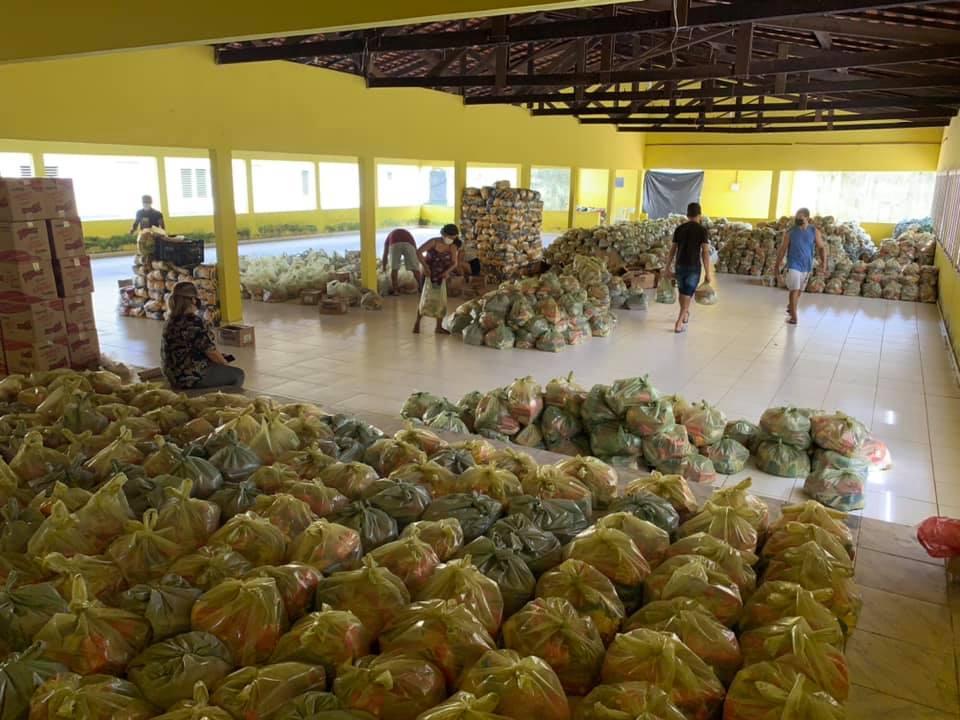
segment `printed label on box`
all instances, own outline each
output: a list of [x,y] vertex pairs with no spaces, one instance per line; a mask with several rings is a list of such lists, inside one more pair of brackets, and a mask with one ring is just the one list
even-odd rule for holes
[[100,351],[99,340],[95,327],[91,324],[80,326],[70,324],[67,339],[69,360],[72,368],[77,369],[84,369],[92,367],[99,363]]
[[93,323],[95,319],[92,297],[90,294],[81,294],[83,295],[70,296],[63,298],[65,316],[67,324],[76,324]]
[[43,180],[38,178],[0,178],[0,221],[35,221],[44,219],[44,199]]
[[68,220],[55,219],[46,221],[49,238],[49,246],[52,250],[53,258],[65,258],[86,255],[86,251],[81,223],[77,220]]
[[68,351],[65,345],[51,342],[37,344],[16,341],[5,344],[4,353],[8,371],[12,373],[29,373],[35,371],[42,371],[69,367]]
[[62,258],[55,261],[56,285],[60,297],[66,297],[90,293],[94,290],[93,280],[89,256]]
[[67,329],[62,300],[40,301],[25,305],[21,303],[0,300],[0,330],[5,341],[17,340],[37,343],[65,333]]
[[46,218],[78,218],[72,179],[66,178],[43,178],[42,183],[42,203]]
[[11,262],[41,260],[51,261],[50,246],[45,222],[24,221],[6,223],[0,221],[0,262]]
[[34,262],[0,262],[0,287],[7,291],[12,291],[29,295],[35,296],[41,299],[55,299],[57,295],[57,288],[52,267],[48,261],[36,261]]

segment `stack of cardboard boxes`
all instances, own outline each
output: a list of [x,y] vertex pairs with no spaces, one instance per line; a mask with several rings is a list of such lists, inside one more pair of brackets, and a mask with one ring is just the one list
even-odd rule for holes
[[26,373],[65,367],[88,368],[98,365],[100,352],[92,301],[93,283],[90,260],[86,253],[71,180],[48,178],[0,179],[0,369],[0,373]]

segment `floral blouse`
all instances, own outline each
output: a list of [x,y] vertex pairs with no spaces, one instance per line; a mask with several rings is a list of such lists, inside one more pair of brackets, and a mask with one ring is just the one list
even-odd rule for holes
[[216,348],[214,336],[212,330],[202,318],[196,315],[187,315],[169,319],[164,326],[161,343],[162,372],[173,387],[189,388],[195,385],[202,377],[210,362],[205,353]]

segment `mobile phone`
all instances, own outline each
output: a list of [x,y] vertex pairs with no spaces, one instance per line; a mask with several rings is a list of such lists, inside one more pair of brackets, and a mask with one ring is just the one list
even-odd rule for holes
[[231,363],[235,361],[235,356],[231,354],[225,354],[224,357],[227,361]]

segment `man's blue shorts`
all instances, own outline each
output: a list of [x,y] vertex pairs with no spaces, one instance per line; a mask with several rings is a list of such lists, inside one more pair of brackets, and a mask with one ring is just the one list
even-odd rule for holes
[[679,294],[689,297],[693,297],[699,284],[701,273],[701,267],[681,266],[677,266],[675,274]]

